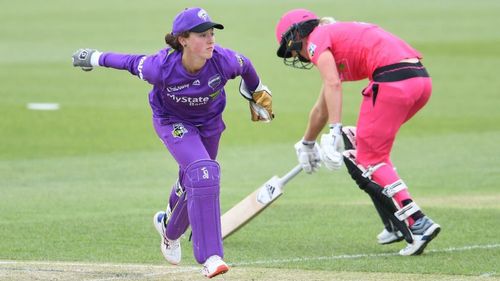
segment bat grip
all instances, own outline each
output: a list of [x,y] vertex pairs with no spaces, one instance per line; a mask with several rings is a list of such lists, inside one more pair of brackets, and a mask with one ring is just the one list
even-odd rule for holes
[[284,176],[280,178],[280,180],[283,185],[285,184],[302,171],[302,168],[300,164],[296,166],[286,174]]

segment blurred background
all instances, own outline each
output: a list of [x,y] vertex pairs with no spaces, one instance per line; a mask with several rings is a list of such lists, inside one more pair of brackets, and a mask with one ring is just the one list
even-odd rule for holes
[[[152,54],[165,47],[164,34],[170,31],[174,16],[185,7],[200,6],[207,10],[213,21],[223,23],[226,29],[216,31],[216,41],[223,46],[240,52],[251,59],[262,80],[272,91],[276,118],[271,124],[251,123],[247,102],[238,93],[239,78],[226,85],[228,103],[224,116],[227,128],[223,136],[218,159],[222,167],[221,207],[224,212],[275,174],[282,175],[297,163],[293,145],[303,136],[309,111],[319,93],[320,79],[317,70],[302,71],[286,67],[276,55],[275,25],[283,13],[294,8],[306,8],[321,16],[331,16],[340,21],[361,21],[375,23],[406,40],[424,55],[423,62],[433,78],[433,95],[428,105],[402,129],[394,148],[393,161],[419,205],[443,227],[443,232],[429,247],[439,249],[458,246],[499,244],[500,230],[499,183],[500,175],[499,81],[497,71],[500,61],[499,2],[491,0],[469,1],[325,1],[152,1],[66,1],[60,0],[40,1],[2,1],[0,16],[0,260],[56,260],[110,262],[163,263],[151,218],[156,211],[165,208],[170,188],[177,176],[176,164],[153,132],[147,94],[151,86],[126,72],[100,68],[87,73],[72,67],[71,54],[80,47],[123,53]],[[344,169],[334,174],[324,169],[314,175],[300,175],[289,184],[285,195],[247,226],[225,241],[226,257],[232,262],[304,256],[324,256],[342,254],[397,252],[404,245],[376,246],[375,237],[382,227],[367,196],[357,189]],[[392,272],[405,268],[405,272],[464,274],[477,275],[493,271],[500,252],[496,248],[480,252],[431,254],[422,259],[423,267],[411,267],[412,261],[389,256],[391,263],[377,261],[316,261],[281,264],[281,267],[328,270]],[[355,126],[361,92],[367,81],[344,84],[343,124]],[[60,109],[51,111],[28,110],[28,103],[58,103]],[[194,264],[188,239],[183,241],[186,264]]]

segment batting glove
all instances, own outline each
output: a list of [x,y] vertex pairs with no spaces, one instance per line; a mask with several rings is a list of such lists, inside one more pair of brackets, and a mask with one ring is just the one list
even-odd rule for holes
[[301,140],[295,144],[296,154],[297,152],[298,161],[304,171],[309,174],[318,171],[321,166],[321,155],[320,151],[319,146],[315,141],[309,141]]
[[330,124],[330,132],[321,136],[320,146],[322,151],[321,158],[323,162],[328,169],[333,171],[337,170],[341,167],[343,162],[342,149],[343,145],[342,136],[342,125],[339,123],[335,124]]
[[72,62],[74,67],[79,67],[83,70],[86,71],[90,71],[92,70],[94,66],[99,66],[98,62],[99,58],[102,53],[94,49],[90,49],[86,48],[87,49],[80,49],[73,53],[72,58]]

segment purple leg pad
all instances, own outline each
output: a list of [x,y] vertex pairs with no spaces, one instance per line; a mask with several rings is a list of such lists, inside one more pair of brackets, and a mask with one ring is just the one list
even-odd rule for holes
[[178,239],[185,232],[189,226],[189,220],[187,210],[186,194],[178,181],[173,187],[170,195],[169,204],[172,212],[168,221],[166,229],[166,235],[169,239],[174,240]]
[[223,247],[221,233],[220,208],[219,202],[220,180],[220,169],[217,161],[208,160],[200,160],[192,163],[186,168],[183,179],[187,195],[187,206],[189,219],[192,231],[192,240],[194,255],[198,263],[203,264],[211,255],[217,255],[223,258]]

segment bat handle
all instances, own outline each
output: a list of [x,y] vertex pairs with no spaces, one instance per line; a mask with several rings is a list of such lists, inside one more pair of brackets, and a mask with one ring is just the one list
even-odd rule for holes
[[283,185],[285,184],[302,171],[302,168],[300,164],[296,166],[285,175],[284,176],[280,178],[280,182],[281,181]]

